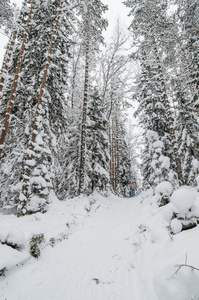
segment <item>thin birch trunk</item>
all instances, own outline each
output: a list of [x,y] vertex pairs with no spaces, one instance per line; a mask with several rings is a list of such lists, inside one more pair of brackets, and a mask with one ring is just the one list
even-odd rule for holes
[[48,53],[45,67],[41,85],[40,88],[39,96],[36,110],[34,118],[33,128],[31,140],[30,144],[29,153],[27,157],[27,162],[24,179],[23,180],[23,184],[22,191],[26,199],[22,201],[20,210],[19,214],[23,214],[23,208],[25,207],[27,200],[28,196],[28,192],[29,182],[31,170],[32,169],[28,161],[32,160],[32,159],[34,155],[36,138],[38,133],[38,119],[40,115],[41,106],[42,102],[42,98],[46,82],[47,77],[47,73],[49,66],[50,61],[51,59],[51,55],[56,35],[57,31],[58,24],[60,19],[60,15],[62,10],[63,4],[64,1],[61,1],[54,28]]
[[32,0],[29,14],[28,19],[26,26],[26,28],[23,39],[20,52],[18,59],[17,65],[13,82],[10,99],[9,102],[6,113],[4,124],[1,135],[0,140],[0,161],[2,152],[5,142],[6,137],[8,130],[10,118],[11,111],[14,104],[16,91],[18,83],[19,74],[23,58],[24,51],[29,29],[31,19],[34,3],[35,0]]
[[81,134],[81,138],[80,143],[81,141],[80,150],[80,160],[79,179],[79,194],[83,192],[84,190],[85,167],[85,149],[86,145],[85,141],[86,135],[86,124],[87,114],[88,94],[88,87],[89,67],[89,62],[90,42],[90,30],[89,26],[90,18],[89,10],[88,9],[87,16],[87,26],[86,43],[85,62],[85,67],[84,86],[83,106],[82,115],[82,123]]
[[[7,73],[9,64],[11,59],[14,47],[17,34],[17,29],[15,29],[15,30],[11,32],[8,44],[7,45],[6,52],[4,56],[4,57],[0,74],[1,74],[0,81],[0,93],[2,92],[5,82],[5,78]],[[23,12],[23,8],[26,6],[27,0],[24,0],[22,6],[21,12],[20,13],[19,18],[17,23],[20,25]]]

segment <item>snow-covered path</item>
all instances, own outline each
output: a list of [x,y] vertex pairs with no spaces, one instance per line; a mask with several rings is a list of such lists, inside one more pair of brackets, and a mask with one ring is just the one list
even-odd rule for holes
[[[0,276],[0,300],[7,300],[178,300],[199,299],[199,272],[193,272],[191,268],[185,268],[181,270],[174,276],[176,269],[175,265],[184,263],[186,254],[190,265],[198,266],[199,236],[199,226],[193,229],[171,237],[167,229],[169,210],[169,206],[160,208],[150,204],[155,200],[144,194],[139,197],[129,198],[119,198],[113,195],[105,198],[97,194],[88,198],[83,197],[62,201],[54,200],[47,213],[18,218],[13,215],[0,215],[0,237],[4,234],[15,240],[24,235],[23,247],[21,251],[15,250],[8,246],[0,244],[0,270],[5,264],[8,269],[4,277]],[[41,256],[37,259],[29,256],[29,240],[35,234],[41,234],[45,235],[45,241],[41,246]],[[53,248],[49,242],[54,237],[55,244]]]
[[9,281],[5,277],[1,283],[1,290],[0,295],[4,289],[2,283],[7,284],[11,287],[2,295],[5,299],[12,300],[17,299],[36,300],[43,299],[91,300],[95,299],[102,300],[142,299],[136,297],[138,287],[135,283],[135,255],[133,251],[132,238],[133,234],[132,229],[137,230],[136,222],[139,218],[136,208],[137,203],[136,198],[132,199],[115,199],[103,201],[96,208],[86,219],[82,225],[80,224],[74,233],[69,236],[68,240],[63,241],[54,247],[48,246],[42,251],[42,254],[38,261],[33,258],[23,266],[17,268],[9,274]]
[[[130,200],[126,200],[126,205],[120,205],[120,203],[115,203],[115,206],[104,206],[97,209],[95,218],[91,217],[85,225],[71,236],[68,241],[57,246],[56,253],[56,257],[54,257],[54,249],[45,253],[44,268],[47,264],[50,270],[56,268],[54,271],[62,280],[58,280],[54,286],[53,285],[48,292],[52,299],[69,299],[73,300],[86,299],[111,299],[130,299],[134,295],[133,276],[132,267],[133,269],[133,255],[132,250],[129,246],[129,238],[132,233],[129,226],[132,216],[131,210],[133,207]],[[50,274],[46,287],[48,287],[53,280],[54,274]],[[53,265],[49,266],[48,262],[54,260]],[[46,296],[46,290],[43,290],[43,296]],[[62,282],[65,282],[65,286],[63,286]]]

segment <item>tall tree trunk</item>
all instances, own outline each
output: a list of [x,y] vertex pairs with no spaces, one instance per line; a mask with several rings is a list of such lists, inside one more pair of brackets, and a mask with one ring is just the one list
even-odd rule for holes
[[29,153],[27,157],[27,161],[26,166],[25,175],[23,179],[23,183],[22,190],[23,194],[25,197],[21,203],[21,207],[19,213],[18,211],[18,215],[23,215],[23,210],[26,205],[28,197],[28,193],[29,181],[32,168],[30,163],[29,162],[33,159],[34,155],[36,138],[38,133],[38,119],[40,115],[40,113],[42,101],[43,92],[45,87],[47,77],[47,73],[49,66],[50,61],[51,59],[51,55],[54,43],[56,36],[58,24],[60,19],[60,15],[62,10],[64,0],[60,1],[60,5],[56,20],[56,21],[53,32],[49,49],[46,63],[43,76],[42,81],[40,88],[39,96],[36,110],[34,118],[33,128],[31,140],[30,144]]
[[178,154],[178,150],[175,133],[174,128],[174,122],[168,97],[166,88],[165,81],[162,68],[160,59],[157,47],[155,38],[153,36],[153,46],[159,73],[161,83],[162,93],[162,94],[166,109],[168,122],[169,126],[169,132],[171,137],[171,141],[174,153],[174,157],[176,165],[176,170],[178,177],[179,183],[181,186],[184,182],[182,171],[181,162]]
[[115,157],[116,163],[116,179],[115,181],[116,189],[119,183],[119,135],[118,120],[118,106],[116,101],[116,118],[115,122],[116,126],[116,148],[115,146],[116,150],[115,148],[116,154],[116,159]]
[[85,67],[84,86],[83,106],[82,113],[82,123],[81,132],[80,159],[79,178],[79,194],[83,192],[84,192],[84,188],[85,168],[85,151],[86,143],[85,145],[86,131],[86,124],[87,114],[88,94],[88,88],[89,68],[89,62],[90,42],[90,30],[89,26],[90,20],[90,15],[89,10],[88,8],[87,17],[87,31],[85,45],[86,45],[85,58]]
[[[6,51],[4,57],[0,74],[1,74],[0,81],[0,94],[2,91],[4,86],[6,74],[7,74],[8,68],[12,55],[14,47],[17,34],[17,27],[15,30],[11,32],[8,44],[7,43]],[[27,0],[24,0],[22,5],[22,9],[21,9],[19,17],[17,22],[18,24],[16,25],[20,25],[23,12],[23,8],[26,6]]]
[[112,121],[112,137],[111,152],[112,168],[112,177],[111,175],[112,179],[112,185],[114,192],[116,187],[115,184],[115,139],[113,125],[113,118]]
[[109,117],[109,153],[110,157],[109,166],[110,179],[111,185],[113,185],[113,181],[112,166],[112,139],[111,124],[111,120]]
[[9,102],[6,113],[4,124],[1,135],[0,140],[0,161],[3,148],[8,130],[10,118],[10,116],[15,99],[15,95],[18,83],[19,74],[23,58],[24,51],[27,38],[33,9],[34,3],[35,0],[32,0],[29,14],[24,35],[18,60],[16,69],[13,83],[12,87],[11,94]]

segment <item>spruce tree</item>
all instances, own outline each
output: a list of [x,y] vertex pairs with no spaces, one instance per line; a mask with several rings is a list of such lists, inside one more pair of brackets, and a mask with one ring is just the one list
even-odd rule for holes
[[[63,58],[67,56],[68,39],[62,40],[63,35],[62,30],[66,33],[67,27],[60,26],[60,21],[64,19],[64,13],[67,13],[68,6],[64,5],[64,1],[59,1],[53,3],[52,10],[54,7],[55,17],[54,26],[51,32],[51,37],[47,56],[43,73],[41,85],[39,91],[38,101],[35,114],[30,144],[25,165],[25,172],[23,180],[22,192],[20,196],[20,203],[18,206],[18,212],[20,215],[27,212],[42,211],[47,203],[49,202],[49,194],[55,174],[55,159],[53,153],[56,149],[56,140],[59,136],[59,125],[63,124],[63,120],[60,119],[64,113],[64,99],[63,90],[59,93],[53,89],[59,87],[64,89],[62,75],[62,69],[59,71],[63,62],[60,63],[60,57],[63,53]],[[55,107],[53,102],[56,102],[57,107]],[[58,27],[62,28],[58,33]],[[57,43],[54,42],[57,37]],[[63,69],[66,69],[66,64]],[[52,137],[53,142],[50,141]]]
[[[170,158],[167,164],[168,171],[165,174],[165,180],[168,180],[168,174],[172,171],[173,173],[172,178],[174,178],[177,173],[179,182],[181,185],[183,182],[181,163],[178,152],[178,147],[176,139],[176,132],[174,126],[174,119],[168,92],[166,76],[165,61],[165,57],[167,53],[167,43],[169,43],[171,37],[170,30],[171,28],[170,23],[167,18],[167,3],[164,1],[138,1],[125,1],[126,6],[132,8],[130,13],[133,17],[131,25],[132,33],[137,41],[138,51],[138,59],[140,59],[142,64],[141,69],[142,71],[140,85],[141,94],[143,94],[140,99],[141,105],[138,111],[144,113],[143,116],[146,120],[150,117],[155,118],[156,122],[155,137],[162,140],[163,147],[161,147],[163,156]],[[149,110],[145,108],[144,101],[148,101],[148,107],[152,111],[152,115],[149,115]],[[149,162],[153,156],[151,152],[150,159],[145,160]],[[145,123],[145,128],[152,129]],[[162,160],[162,156],[160,154],[160,160]],[[162,109],[163,114],[159,113]],[[145,134],[148,133],[146,129]],[[149,168],[146,167],[145,170]]]
[[0,0],[0,5],[1,9],[0,16],[0,29],[4,29],[7,33],[11,29],[13,22],[13,9],[14,9],[10,2],[10,0]]
[[32,15],[34,6],[34,0],[32,0],[31,3],[30,9],[26,26],[22,42],[20,51],[17,62],[16,70],[14,76],[10,97],[7,109],[5,116],[4,124],[2,130],[0,140],[0,160],[1,158],[1,154],[4,146],[10,120],[10,116],[12,111],[13,105],[15,101],[15,97],[18,83],[19,75],[20,72],[23,59],[25,47],[27,39]]
[[[4,151],[4,155],[2,159],[1,178],[3,182],[10,182],[10,185],[2,187],[2,199],[5,205],[7,199],[11,200],[11,204],[19,202],[19,194],[22,188],[23,176],[27,163],[26,156],[34,154],[29,149],[34,117],[38,98],[47,59],[47,57],[60,3],[60,1],[50,1],[46,2],[35,0],[35,9],[30,26],[26,49],[19,79],[15,102],[12,112],[10,126],[8,133]],[[58,26],[47,74],[45,87],[43,90],[41,113],[37,123],[38,128],[35,146],[35,156],[31,163],[32,172],[31,173],[29,190],[30,194],[29,203],[24,211],[28,212],[40,210],[44,210],[45,205],[49,200],[48,196],[51,188],[55,189],[56,185],[55,176],[56,171],[59,167],[58,155],[59,151],[59,146],[58,142],[67,125],[65,114],[66,105],[65,92],[67,89],[67,68],[69,56],[68,50],[70,45],[68,21],[70,10],[69,4],[64,4],[61,15],[60,26]],[[9,85],[7,85],[4,95],[4,98],[9,91]],[[5,165],[10,167],[3,171]],[[19,207],[20,214],[22,209]],[[13,57],[16,56],[14,52]]]
[[[24,0],[22,4],[22,8],[21,8],[17,22],[14,23],[14,20],[13,22],[11,31],[8,43],[7,42],[6,50],[4,56],[0,74],[0,95],[1,97],[1,93],[5,84],[6,79],[9,66],[12,56],[18,31],[19,31],[19,26],[22,25],[22,19],[24,14],[24,10],[26,6],[27,2],[27,0]],[[10,18],[10,13],[9,16]]]
[[82,1],[79,12],[82,18],[82,25],[83,23],[81,34],[82,34],[84,51],[85,51],[85,64],[84,87],[83,99],[82,110],[81,137],[80,144],[80,155],[79,178],[79,194],[85,191],[85,167],[86,145],[86,130],[87,108],[88,104],[89,84],[89,74],[90,70],[89,69],[91,60],[91,56],[95,54],[100,44],[103,40],[102,35],[102,30],[106,28],[107,24],[106,19],[102,18],[102,14],[106,11],[107,7],[99,0],[91,0],[87,1]]
[[177,117],[176,124],[178,132],[179,154],[181,158],[184,178],[186,184],[196,184],[196,180],[199,170],[198,137],[198,89],[199,75],[198,68],[199,56],[198,43],[199,39],[198,28],[198,22],[199,14],[197,1],[176,1],[178,8],[175,17],[178,28],[176,42],[176,63],[172,70],[175,70],[173,78],[172,87],[174,91],[173,98],[176,104],[177,112]]
[[105,108],[97,90],[93,90],[95,91],[91,95],[88,109],[87,128],[86,147],[87,151],[86,160],[86,174],[87,179],[85,183],[87,191],[91,192],[97,189],[103,191],[105,191],[109,183],[108,162],[109,164],[108,141],[108,136],[107,132],[108,126],[108,121],[105,112]]

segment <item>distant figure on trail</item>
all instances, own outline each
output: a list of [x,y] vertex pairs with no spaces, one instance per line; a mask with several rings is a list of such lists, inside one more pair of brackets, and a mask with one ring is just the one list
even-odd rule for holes
[[130,196],[132,197],[135,196],[135,191],[136,187],[134,182],[132,182],[130,186],[130,194],[131,192]]

